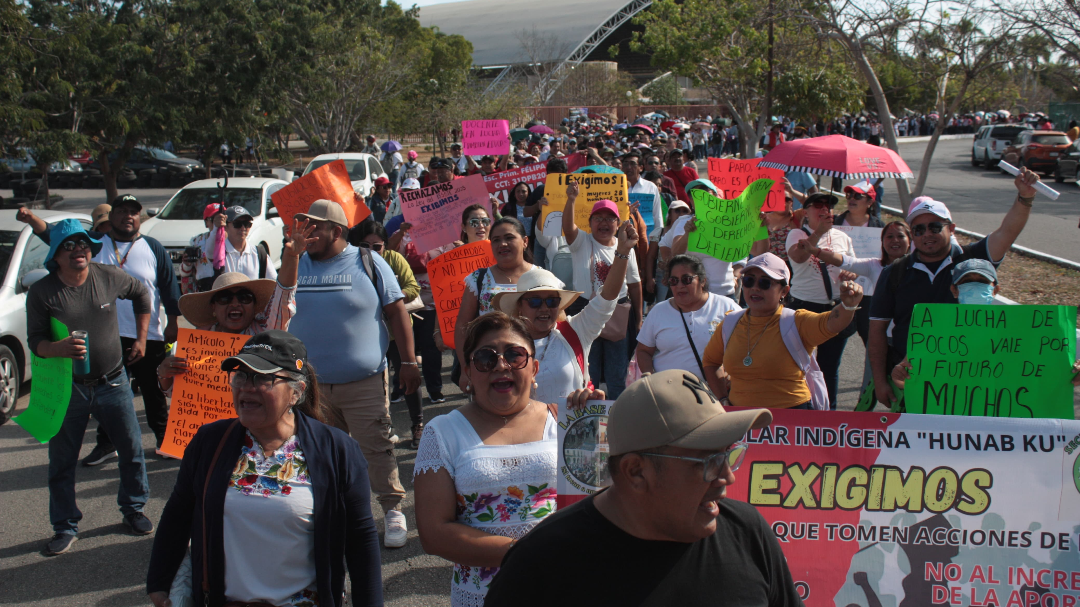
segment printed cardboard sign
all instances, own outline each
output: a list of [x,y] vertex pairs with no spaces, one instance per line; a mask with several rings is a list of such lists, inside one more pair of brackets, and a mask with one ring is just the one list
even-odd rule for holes
[[575,224],[582,230],[590,233],[589,219],[593,205],[604,198],[616,202],[621,222],[629,218],[629,205],[627,192],[626,177],[622,174],[553,174],[547,176],[544,193],[549,203],[541,209],[541,224],[544,224],[548,214],[554,211],[562,212],[567,202],[566,189],[571,179],[579,184],[579,194],[574,204]]
[[492,155],[496,156],[509,154],[510,150],[509,124],[508,120],[467,120],[462,122],[462,140],[463,154],[470,156]]
[[563,508],[594,494],[610,484],[607,463],[609,451],[607,439],[607,421],[608,411],[614,401],[588,401],[587,406],[576,410],[567,409],[565,397],[559,401],[558,444],[557,508]]
[[504,204],[509,200],[508,191],[518,183],[523,182],[529,185],[530,189],[534,189],[540,184],[545,182],[547,173],[545,164],[534,163],[523,167],[494,173],[484,176],[484,181],[489,193],[494,195]]
[[460,237],[461,215],[465,208],[474,204],[482,204],[485,208],[489,208],[489,198],[483,177],[477,174],[443,183],[435,184],[419,190],[398,192],[405,221],[413,225],[408,233],[415,243],[418,251],[428,251],[449,244]]

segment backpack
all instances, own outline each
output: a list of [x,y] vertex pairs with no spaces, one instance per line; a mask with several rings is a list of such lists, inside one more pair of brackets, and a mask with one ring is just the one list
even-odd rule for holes
[[394,171],[395,164],[394,153],[384,152],[383,156],[379,160],[380,164],[384,171],[389,175]]
[[405,179],[412,178],[419,179],[421,175],[421,172],[419,168],[419,164],[415,162],[411,162],[404,165],[401,177],[402,183]]
[[555,255],[553,257],[550,266],[548,270],[564,283],[567,290],[574,290],[573,283],[573,259],[568,245],[564,244],[560,244]]
[[[795,311],[785,307],[781,310],[780,329],[783,341],[789,353],[803,372],[807,386],[811,393],[811,405],[814,410],[830,410],[830,402],[823,374],[816,360],[816,350],[808,353],[799,334],[795,320]],[[730,313],[725,317],[722,326],[722,337],[726,349],[730,338],[746,310],[738,310]]]

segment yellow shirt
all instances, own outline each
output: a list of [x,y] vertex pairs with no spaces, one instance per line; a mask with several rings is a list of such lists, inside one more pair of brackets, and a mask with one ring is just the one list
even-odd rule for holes
[[[811,401],[811,394],[805,382],[804,374],[788,351],[782,339],[779,322],[781,307],[770,317],[754,317],[747,312],[743,314],[729,340],[729,347],[725,352],[722,323],[715,331],[703,355],[703,367],[722,366],[731,378],[731,389],[728,397],[733,405],[748,407],[789,408]],[[795,323],[807,351],[811,353],[814,348],[837,334],[826,329],[830,312],[815,313],[804,310],[795,310]],[[748,349],[747,324],[749,322],[749,344],[756,344],[751,355],[753,361],[750,367],[742,365]]]

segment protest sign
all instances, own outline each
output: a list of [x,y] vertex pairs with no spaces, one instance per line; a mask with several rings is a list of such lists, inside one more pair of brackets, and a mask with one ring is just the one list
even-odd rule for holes
[[488,193],[482,175],[473,175],[444,183],[435,184],[419,190],[398,192],[405,221],[413,225],[408,233],[415,243],[418,251],[427,251],[449,244],[459,238],[461,229],[461,216],[464,209],[474,204],[482,204],[486,209],[490,206]]
[[883,228],[863,227],[845,226],[833,225],[834,228],[846,234],[851,238],[856,258],[873,258],[880,259],[882,256],[882,248],[881,235]]
[[188,359],[188,371],[174,378],[166,433],[159,452],[177,458],[182,458],[187,445],[201,426],[214,421],[236,417],[232,392],[226,372],[221,370],[221,364],[224,359],[236,354],[249,339],[249,335],[185,329],[181,328],[178,333],[175,356]]
[[630,193],[629,198],[630,204],[638,203],[638,210],[642,217],[647,227],[647,232],[651,232],[654,228],[655,222],[653,215],[654,195],[646,193]]
[[912,366],[911,377],[904,385],[907,412],[965,416],[1074,419],[1073,392],[1071,368],[1076,354],[1076,306],[1064,306],[924,304],[915,305],[910,324],[906,353]]
[[568,409],[565,398],[559,401],[558,443],[557,508],[561,509],[594,494],[610,484],[607,465],[608,454],[607,429],[608,410],[615,401],[588,401],[585,408],[574,410]]
[[496,156],[509,154],[510,150],[509,124],[507,120],[467,120],[462,122],[462,134],[463,154],[473,156],[491,155]]
[[590,232],[589,219],[593,205],[601,199],[611,199],[618,207],[620,220],[625,221],[629,216],[629,207],[625,174],[580,173],[578,174],[553,174],[547,176],[544,193],[549,203],[541,209],[541,223],[543,224],[548,214],[554,211],[562,211],[567,201],[566,190],[568,183],[572,180],[579,184],[579,194],[575,202],[575,222],[578,227],[586,232]]
[[741,160],[733,159],[709,158],[707,172],[709,180],[721,190],[723,196],[730,199],[738,197],[751,183],[761,179],[768,179],[773,182],[762,208],[765,212],[784,211],[785,205],[784,171],[777,169],[759,167],[760,159]]
[[749,432],[746,457],[727,490],[727,498],[748,502],[762,514],[781,544],[796,588],[807,607],[861,605],[928,606],[938,604],[983,606],[1076,605],[1080,584],[1080,477],[1080,422],[1059,420],[988,419],[871,412],[820,412],[774,409],[773,425]]
[[[72,391],[72,359],[59,357],[51,358],[41,358],[31,351],[31,366],[32,378],[30,399],[27,409],[13,420],[41,443],[47,443],[59,430],[66,415]],[[50,318],[51,332],[53,341],[59,341],[69,336],[68,327],[55,318]]]
[[271,199],[286,227],[292,224],[294,215],[298,213],[306,213],[314,201],[322,199],[334,201],[341,205],[352,227],[368,217],[371,213],[368,207],[355,194],[344,160],[335,160],[314,170],[272,194]]
[[489,193],[494,195],[503,203],[508,202],[508,191],[518,183],[523,182],[529,185],[532,190],[540,183],[544,183],[547,173],[545,164],[534,163],[523,167],[494,173],[484,176],[484,181]]
[[772,184],[771,180],[763,179],[754,182],[735,199],[729,200],[721,199],[704,190],[696,189],[691,192],[695,204],[696,230],[689,234],[688,251],[702,253],[724,261],[735,262],[746,257],[755,241],[768,238],[767,228],[762,225],[759,216],[760,210]]
[[463,281],[466,276],[478,269],[495,265],[496,261],[492,252],[490,241],[484,240],[464,245],[446,252],[428,262],[427,268],[438,319],[440,333],[445,344],[451,348],[455,348],[454,335],[461,299],[466,288]]

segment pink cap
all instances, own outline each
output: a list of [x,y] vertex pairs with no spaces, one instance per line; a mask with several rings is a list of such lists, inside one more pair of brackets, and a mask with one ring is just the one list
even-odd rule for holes
[[603,199],[595,203],[591,211],[590,217],[604,210],[609,211],[617,217],[621,216],[620,215],[618,207],[615,202],[607,199]]
[[417,152],[413,150],[410,150],[407,154],[409,160],[415,160],[418,156]]
[[210,203],[204,208],[203,217],[204,220],[214,216],[219,213],[223,212],[222,206],[218,203]]
[[743,273],[752,268],[759,268],[768,276],[776,280],[784,280],[790,284],[790,272],[786,263],[779,257],[772,253],[765,253],[758,256],[751,258],[743,269]]

